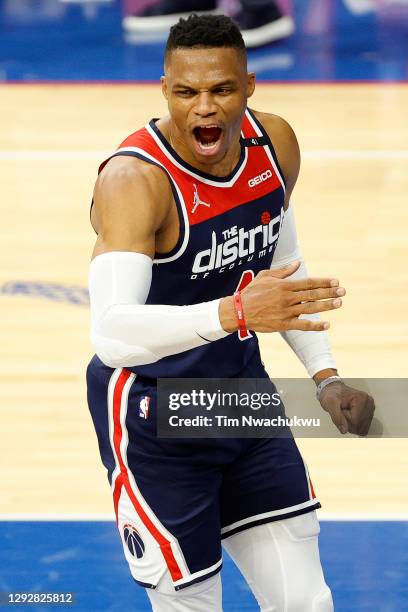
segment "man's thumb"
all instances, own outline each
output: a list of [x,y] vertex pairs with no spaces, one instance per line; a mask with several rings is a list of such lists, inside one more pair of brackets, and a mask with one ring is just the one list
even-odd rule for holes
[[347,420],[343,414],[340,405],[333,410],[332,408],[331,413],[331,417],[333,422],[343,435],[344,434],[348,432],[348,424]]
[[299,261],[294,261],[296,262],[292,262],[284,267],[280,268],[272,269],[271,272],[273,277],[282,279],[287,277],[293,274],[299,267],[301,262]]

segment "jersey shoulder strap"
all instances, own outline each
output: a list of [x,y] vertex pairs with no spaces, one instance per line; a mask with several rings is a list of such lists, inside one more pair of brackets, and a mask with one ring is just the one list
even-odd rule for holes
[[98,173],[99,175],[110,159],[117,156],[123,155],[134,156],[139,151],[146,153],[155,153],[155,148],[154,143],[146,127],[144,127],[129,135],[123,140],[115,152],[105,159],[100,165],[98,169]]
[[273,144],[267,132],[255,115],[254,111],[248,108],[246,111],[242,127],[242,132],[241,143],[246,147],[267,147],[272,156],[283,182],[285,183],[285,179]]
[[[131,134],[122,141],[116,151],[106,158],[104,160],[98,167],[98,175],[99,175],[108,162],[113,158],[117,156],[127,156],[138,157],[138,150],[146,161],[146,153],[150,152],[154,154],[155,145],[145,126],[144,127]],[[92,198],[90,209],[90,217],[91,215],[94,201]]]

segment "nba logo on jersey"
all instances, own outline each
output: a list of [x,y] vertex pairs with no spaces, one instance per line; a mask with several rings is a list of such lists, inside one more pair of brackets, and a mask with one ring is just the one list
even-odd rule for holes
[[140,401],[139,414],[139,416],[145,419],[149,418],[148,417],[150,400],[151,398],[148,396],[144,396]]

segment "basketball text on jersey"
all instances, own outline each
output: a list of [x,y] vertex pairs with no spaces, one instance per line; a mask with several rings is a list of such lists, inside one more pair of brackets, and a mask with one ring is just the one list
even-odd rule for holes
[[199,274],[204,274],[204,278],[208,276],[211,271],[216,270],[220,273],[224,272],[227,265],[229,269],[252,261],[256,252],[258,258],[264,257],[268,253],[272,252],[274,244],[278,238],[284,213],[282,208],[280,214],[271,219],[271,215],[266,210],[261,217],[261,224],[246,230],[242,227],[233,226],[221,232],[221,236],[217,239],[216,231],[212,231],[211,247],[197,253],[193,263],[191,279],[197,279]]

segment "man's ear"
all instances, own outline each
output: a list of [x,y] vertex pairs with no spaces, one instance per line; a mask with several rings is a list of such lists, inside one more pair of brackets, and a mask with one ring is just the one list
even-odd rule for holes
[[168,100],[168,96],[167,81],[166,76],[161,76],[160,80],[161,80],[162,93],[166,100]]
[[249,72],[248,74],[247,87],[247,97],[250,98],[253,94],[255,89],[256,81],[256,76],[254,72]]

